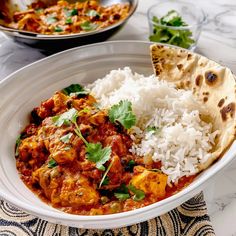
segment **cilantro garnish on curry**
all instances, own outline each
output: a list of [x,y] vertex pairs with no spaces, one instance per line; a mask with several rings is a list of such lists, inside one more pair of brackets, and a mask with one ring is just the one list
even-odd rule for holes
[[[127,100],[123,100],[107,109],[99,109],[95,98],[79,84],[74,84],[56,93],[50,98],[32,110],[30,124],[26,126],[16,141],[16,165],[22,179],[27,186],[43,200],[55,207],[69,213],[85,215],[109,214],[127,211],[149,205],[173,194],[190,182],[193,177],[184,177],[179,181],[180,185],[171,187],[167,185],[167,175],[162,172],[160,162],[149,164],[145,164],[142,157],[134,155],[130,151],[133,142],[129,133],[129,129],[136,124],[136,118],[132,110],[132,103]],[[147,127],[151,132],[158,132],[159,127]]]

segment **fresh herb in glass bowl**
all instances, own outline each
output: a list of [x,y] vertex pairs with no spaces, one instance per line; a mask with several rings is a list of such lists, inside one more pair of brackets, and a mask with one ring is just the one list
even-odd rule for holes
[[195,41],[192,37],[192,32],[188,29],[179,29],[181,30],[166,27],[164,26],[179,27],[188,26],[186,22],[184,22],[184,21],[177,11],[173,10],[171,10],[164,16],[159,19],[159,18],[155,16],[154,15],[152,19],[153,23],[153,34],[149,36],[150,41],[170,44],[178,46],[185,48],[189,48]]
[[203,26],[206,21],[206,16],[204,12],[200,7],[195,4],[191,2],[187,2],[180,0],[166,0],[164,1],[160,0],[156,0],[156,3],[149,8],[147,14],[149,26],[149,39],[153,42],[157,42],[174,45],[192,50],[195,50]]

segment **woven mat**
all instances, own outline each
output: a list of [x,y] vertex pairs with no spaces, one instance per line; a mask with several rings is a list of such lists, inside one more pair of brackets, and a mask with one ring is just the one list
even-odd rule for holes
[[82,229],[53,224],[35,217],[24,212],[3,201],[0,201],[0,236],[30,236],[28,235],[37,236],[110,236],[144,236],[148,235],[169,236],[173,235],[184,236],[215,236],[207,211],[206,205],[202,193],[201,193],[196,196],[175,209],[159,217],[142,223],[122,228],[110,230],[92,230]]

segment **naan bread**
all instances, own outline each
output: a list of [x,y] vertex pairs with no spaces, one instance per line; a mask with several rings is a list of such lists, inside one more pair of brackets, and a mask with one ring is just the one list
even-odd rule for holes
[[150,48],[154,71],[158,78],[166,80],[175,83],[177,87],[192,91],[194,95],[208,113],[207,118],[205,115],[201,117],[203,120],[207,120],[211,122],[213,126],[213,130],[219,130],[214,148],[212,150],[212,156],[206,163],[199,165],[199,171],[205,169],[210,165],[225,152],[236,138],[236,86],[235,77],[231,71],[227,68],[222,66],[215,62],[208,59],[207,58],[180,48],[171,47],[160,45],[152,45]]

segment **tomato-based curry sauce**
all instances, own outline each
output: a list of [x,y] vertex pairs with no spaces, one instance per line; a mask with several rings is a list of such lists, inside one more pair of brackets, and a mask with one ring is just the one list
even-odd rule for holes
[[128,211],[146,206],[173,195],[194,180],[194,176],[180,178],[178,183],[168,186],[167,177],[161,170],[161,162],[145,164],[142,157],[134,155],[129,151],[133,143],[128,131],[118,122],[111,122],[108,115],[108,111],[99,109],[94,97],[86,93],[68,94],[61,91],[55,93],[51,98],[41,103],[39,107],[34,108],[31,114],[30,124],[23,130],[17,142],[16,151],[16,165],[20,175],[25,184],[44,201],[61,210],[69,213],[83,215],[102,215]]

